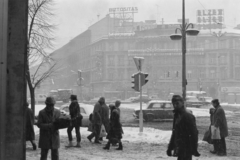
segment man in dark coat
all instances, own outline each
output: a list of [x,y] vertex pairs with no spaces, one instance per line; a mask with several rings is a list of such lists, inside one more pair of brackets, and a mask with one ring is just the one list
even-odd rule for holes
[[29,107],[28,108],[29,104],[30,103],[26,102],[26,133],[25,131],[26,137],[26,141],[30,141],[33,147],[33,150],[36,150],[37,147],[35,141],[35,137],[34,126],[33,128],[34,124],[34,116],[32,111]]
[[213,116],[213,125],[215,128],[219,128],[220,132],[220,140],[214,140],[214,143],[213,141],[216,150],[214,151],[211,152],[214,153],[215,153],[220,156],[224,156],[227,155],[226,150],[226,146],[225,137],[229,136],[228,135],[228,129],[227,122],[224,110],[223,109],[220,105],[218,99],[214,99],[213,101],[212,99],[212,105],[214,106],[215,110]]
[[102,119],[103,111],[102,106],[105,102],[105,98],[103,97],[101,97],[95,105],[94,108],[93,112],[92,121],[93,132],[87,137],[90,142],[91,142],[92,138],[95,137],[95,139],[94,143],[98,144],[102,144],[99,142],[100,130],[101,132]]
[[198,144],[198,130],[197,130],[195,117],[184,107],[184,102],[181,96],[175,94],[172,98],[172,103],[174,107],[174,116],[172,134],[169,145],[168,144],[167,154],[168,156],[172,156],[172,150],[174,150],[174,156],[178,156],[178,160],[192,160],[192,155],[196,156],[200,156],[200,155],[197,150]]
[[54,160],[59,160],[59,154],[58,149],[60,146],[59,132],[58,129],[55,129],[53,123],[54,121],[60,117],[60,111],[54,108],[55,102],[54,98],[52,97],[47,97],[45,101],[46,107],[42,110],[39,112],[37,125],[40,129],[39,146],[40,149],[41,147],[41,156],[40,160],[47,160],[48,150],[51,149],[51,159]]
[[71,118],[72,123],[71,124],[68,128],[67,130],[69,142],[69,145],[65,147],[71,147],[73,146],[72,141],[72,131],[74,127],[75,129],[77,139],[77,143],[75,147],[80,147],[78,148],[82,147],[80,145],[81,140],[80,127],[81,123],[78,117],[81,117],[80,112],[80,108],[79,104],[77,100],[77,96],[75,95],[71,95],[70,97],[71,103],[69,107],[69,111]]

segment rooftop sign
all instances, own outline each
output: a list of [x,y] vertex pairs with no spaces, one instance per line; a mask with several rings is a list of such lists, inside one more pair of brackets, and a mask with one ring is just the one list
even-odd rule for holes
[[109,13],[113,13],[126,12],[137,13],[138,12],[138,8],[136,7],[121,7],[119,8],[109,8]]

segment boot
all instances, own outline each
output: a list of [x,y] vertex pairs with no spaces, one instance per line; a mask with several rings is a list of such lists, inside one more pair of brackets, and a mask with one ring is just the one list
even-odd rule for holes
[[108,142],[104,148],[103,146],[103,149],[108,150],[110,149],[110,142]]
[[77,142],[76,146],[74,147],[81,148],[80,142]]
[[115,150],[123,150],[122,142],[119,142],[119,147]]
[[64,147],[73,147],[73,145],[72,141],[69,141],[69,144],[66,146]]
[[91,141],[92,139],[90,135],[86,137],[88,138],[87,139],[91,142],[93,141]]
[[33,148],[34,151],[35,149],[36,151],[37,147],[34,139],[33,141],[31,141]]

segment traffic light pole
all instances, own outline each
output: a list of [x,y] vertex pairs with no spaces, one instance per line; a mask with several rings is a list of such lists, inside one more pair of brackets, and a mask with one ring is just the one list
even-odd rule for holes
[[138,131],[143,132],[143,119],[142,104],[142,92],[141,77],[141,70],[138,72],[140,73],[139,76],[139,83],[140,97],[140,107],[139,120],[139,124],[140,130]]

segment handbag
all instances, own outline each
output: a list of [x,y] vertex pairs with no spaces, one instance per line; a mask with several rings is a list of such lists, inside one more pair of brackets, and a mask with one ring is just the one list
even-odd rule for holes
[[216,127],[212,125],[211,128],[211,137],[213,140],[216,139],[221,139],[220,136],[220,132],[219,127]]
[[103,124],[101,126],[100,136],[98,137],[106,137],[107,135],[106,130]]
[[203,141],[205,141],[209,143],[210,144],[214,144],[212,142],[211,133],[211,129],[210,131],[211,127],[209,127],[209,128],[204,134]]

